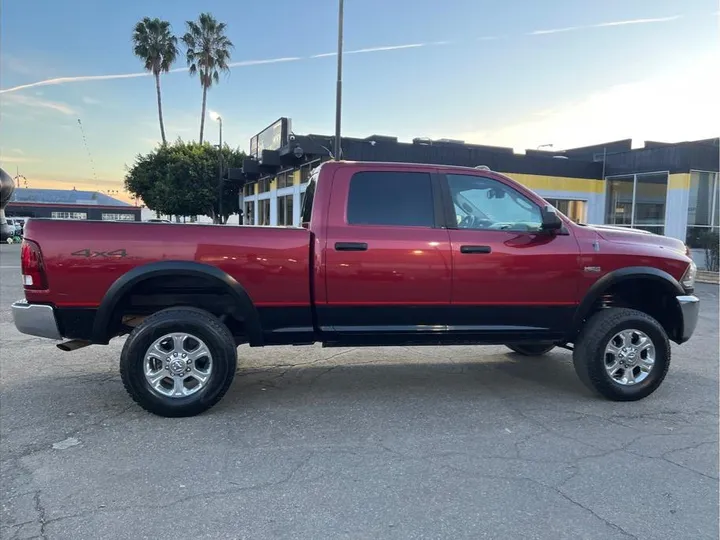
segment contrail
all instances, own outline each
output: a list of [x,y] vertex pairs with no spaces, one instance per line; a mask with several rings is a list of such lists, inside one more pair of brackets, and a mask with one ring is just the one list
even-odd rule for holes
[[677,20],[683,16],[679,15],[673,16],[656,18],[645,18],[626,20],[608,22],[589,25],[584,25],[553,29],[539,30],[527,33],[526,35],[544,35],[560,33],[574,31],[591,28],[599,28],[638,24],[644,24],[666,22]]
[[607,27],[627,25],[636,24],[642,24],[662,22],[667,22],[679,19],[682,15],[677,15],[675,16],[666,17],[658,18],[646,18],[618,21],[613,22],[603,23],[592,25],[593,28]]
[[142,77],[150,75],[150,73],[141,73],[116,74],[112,75],[94,75],[88,76],[66,77],[55,78],[22,85],[0,90],[0,94],[13,92],[25,89],[46,86],[58,85],[67,83],[80,82],[103,80],[124,79]]
[[526,35],[541,35],[561,33],[566,32],[578,30],[586,27],[582,26],[576,26],[572,27],[568,27],[555,29],[541,30],[537,30],[529,33]]

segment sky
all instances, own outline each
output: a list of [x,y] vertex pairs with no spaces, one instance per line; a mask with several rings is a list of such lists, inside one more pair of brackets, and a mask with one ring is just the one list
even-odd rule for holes
[[[343,95],[343,136],[391,135],[408,142],[415,137],[450,138],[523,150],[551,143],[557,150],[631,137],[637,147],[645,140],[680,141],[720,136],[720,0],[345,0]],[[132,52],[131,36],[134,24],[145,16],[166,18],[179,38],[185,31],[185,23],[206,10],[227,24],[227,35],[234,43],[232,72],[208,92],[208,108],[223,116],[223,142],[247,151],[250,138],[281,116],[291,117],[295,133],[333,134],[334,130],[337,27],[337,0],[274,0],[270,2],[240,2],[233,0],[125,0],[116,3],[93,0],[4,0],[0,7],[0,165],[12,175],[23,174],[28,186],[100,190],[123,198],[123,178],[138,154],[152,151],[160,139],[154,82]],[[199,80],[188,75],[182,51],[173,71],[161,78],[166,133],[169,139],[198,139],[202,96]],[[206,120],[206,140],[217,143],[218,124]]]

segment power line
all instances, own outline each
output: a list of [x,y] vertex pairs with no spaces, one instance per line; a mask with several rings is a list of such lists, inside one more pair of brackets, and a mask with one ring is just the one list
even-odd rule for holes
[[89,148],[84,130],[84,128],[80,118],[78,118],[77,121],[80,128],[81,133],[84,145],[86,149],[91,167],[92,173],[93,173],[93,177],[96,183],[96,190],[98,187],[98,181],[96,173],[94,161]]

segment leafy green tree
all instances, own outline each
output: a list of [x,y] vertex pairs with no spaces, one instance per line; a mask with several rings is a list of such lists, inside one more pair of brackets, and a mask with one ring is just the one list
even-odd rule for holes
[[167,144],[163,118],[160,82],[160,73],[168,73],[178,54],[177,39],[172,33],[170,23],[156,18],[152,19],[145,17],[135,25],[132,38],[134,54],[144,62],[145,70],[152,73],[155,80],[160,128],[163,145]]
[[[186,142],[179,140],[173,144],[159,147],[146,155],[138,155],[126,174],[125,185],[128,192],[142,199],[148,208],[165,215],[184,216],[204,215],[212,217],[215,223],[226,223],[229,216],[239,212],[239,185],[225,180],[222,185],[223,215],[219,215],[219,193],[218,186],[219,164],[219,149],[206,143]],[[241,167],[245,154],[238,150],[225,146],[222,151],[224,169],[231,167]]]
[[187,31],[182,40],[187,47],[186,58],[190,76],[198,74],[203,91],[199,143],[203,142],[204,129],[206,113],[207,91],[214,84],[218,84],[220,72],[229,73],[230,50],[235,46],[225,34],[226,24],[219,22],[209,13],[202,13],[196,21],[187,21]]

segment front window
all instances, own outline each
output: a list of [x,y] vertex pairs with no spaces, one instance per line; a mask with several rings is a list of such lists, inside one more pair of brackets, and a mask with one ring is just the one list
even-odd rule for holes
[[519,231],[540,231],[542,227],[542,216],[540,207],[514,189],[496,180],[484,177],[467,175],[457,175],[449,174],[447,178],[457,221],[457,228],[464,229]]

